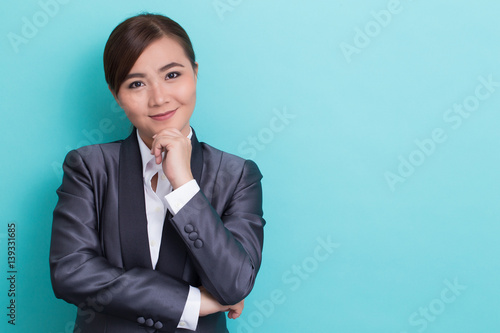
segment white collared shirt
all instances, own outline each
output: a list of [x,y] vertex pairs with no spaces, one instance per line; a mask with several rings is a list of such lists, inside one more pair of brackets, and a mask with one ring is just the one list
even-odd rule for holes
[[[174,191],[169,181],[165,175],[162,168],[162,164],[157,165],[155,161],[155,157],[136,131],[142,160],[143,170],[143,178],[148,235],[150,252],[153,269],[155,270],[158,260],[161,243],[164,220],[168,209],[172,215],[175,215],[200,189],[197,183],[194,179],[183,185]],[[178,327],[191,330],[196,330],[199,315],[200,305],[200,291],[197,287],[190,286],[189,293]],[[156,192],[152,189],[151,180],[158,172],[158,178]],[[192,130],[190,127],[189,140],[192,136]],[[163,158],[165,153],[161,153]]]

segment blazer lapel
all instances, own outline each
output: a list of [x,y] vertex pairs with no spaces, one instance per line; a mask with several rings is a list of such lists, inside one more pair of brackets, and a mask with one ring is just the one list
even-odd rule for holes
[[[162,234],[162,238],[159,257],[156,269],[176,278],[183,279],[184,275],[184,269],[187,263],[188,257],[184,242],[183,241],[173,226],[171,220],[173,216],[168,210],[164,223]],[[191,162],[191,171],[198,184],[201,184],[201,178],[203,166],[203,156],[201,144],[199,143],[193,129],[193,134],[191,140],[192,145]]]
[[147,220],[145,206],[144,188],[143,181],[142,161],[137,140],[136,130],[134,130],[130,136],[122,142],[120,149],[119,162],[119,183],[118,187],[119,205],[118,209],[119,219],[119,230],[122,253],[122,258],[125,269],[128,270],[134,267],[152,268],[147,229]]
[[203,154],[201,145],[197,139],[194,129],[193,130],[193,134],[191,140],[192,145],[191,164],[191,168],[193,176],[196,180],[199,185],[201,186],[201,179],[203,168]]

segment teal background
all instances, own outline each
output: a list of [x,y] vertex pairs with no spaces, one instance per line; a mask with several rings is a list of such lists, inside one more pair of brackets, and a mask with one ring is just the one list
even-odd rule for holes
[[[230,323],[230,332],[385,332],[497,332],[500,328],[500,268],[498,240],[500,233],[499,149],[500,99],[499,1],[429,0],[287,1],[283,0],[87,1],[26,0],[5,2],[1,4],[0,39],[2,86],[0,90],[2,159],[0,170],[2,177],[0,243],[0,332],[70,332],[76,307],[55,298],[50,285],[48,259],[52,210],[57,200],[55,192],[61,181],[61,163],[68,150],[83,145],[125,138],[131,127],[107,90],[102,69],[102,51],[110,31],[125,18],[142,11],[160,12],[174,18],[186,29],[192,39],[200,66],[197,105],[192,123],[200,139],[218,148],[256,160],[264,176],[266,232],[263,264],[253,292],[247,299],[243,317]],[[16,326],[7,325],[7,223],[16,222],[17,237]],[[13,34],[23,38],[23,26],[35,18],[40,26],[20,45],[11,42]],[[448,110],[465,102],[473,111],[465,118]],[[428,142],[436,128],[442,133],[441,142]],[[45,3],[59,4],[46,14],[41,14]],[[386,178],[389,171],[398,181],[391,186]],[[326,250],[320,246],[326,242],[336,243]],[[481,80],[493,80],[488,89]],[[418,166],[408,167],[410,156]],[[286,122],[275,115],[287,114]],[[477,87],[484,98],[475,97]],[[364,38],[358,29],[370,32]],[[250,143],[255,137],[259,150]],[[427,143],[420,149],[415,141]]]

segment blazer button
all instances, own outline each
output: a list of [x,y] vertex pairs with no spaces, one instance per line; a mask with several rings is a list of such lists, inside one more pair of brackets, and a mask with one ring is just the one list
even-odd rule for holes
[[194,227],[191,224],[187,224],[184,229],[186,233],[190,233],[194,231]]
[[191,232],[188,237],[190,240],[194,241],[198,239],[198,233],[196,232]]
[[150,318],[148,318],[145,323],[146,326],[151,327],[154,325],[154,321]]
[[201,248],[203,245],[203,241],[199,239],[198,239],[194,242],[194,246],[197,248]]
[[145,318],[143,317],[138,317],[137,320],[138,323],[142,325],[146,322]]
[[163,328],[163,326],[162,322],[158,321],[157,321],[154,326],[154,328],[159,330],[159,329]]

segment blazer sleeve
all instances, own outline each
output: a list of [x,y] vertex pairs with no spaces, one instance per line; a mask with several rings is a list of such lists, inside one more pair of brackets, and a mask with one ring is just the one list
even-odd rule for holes
[[70,151],[63,165],[64,174],[62,184],[57,191],[59,199],[54,211],[50,252],[50,268],[52,285],[56,296],[76,305],[92,320],[93,311],[117,316],[136,322],[140,317],[161,322],[164,330],[175,330],[179,322],[189,290],[188,284],[154,270],[145,268],[134,268],[127,271],[121,268],[111,265],[103,255],[99,233],[99,195],[93,182],[96,176],[92,175],[82,156],[87,157],[87,154],[81,154],[77,151]]
[[220,207],[219,214],[201,190],[170,220],[185,243],[199,275],[203,286],[222,304],[230,305],[238,303],[248,295],[253,287],[261,262],[263,243],[263,228],[265,224],[262,208],[262,193],[261,180],[262,176],[257,166],[253,161],[247,160],[237,172],[226,170],[219,170],[215,182],[215,188],[211,196],[213,201]]

